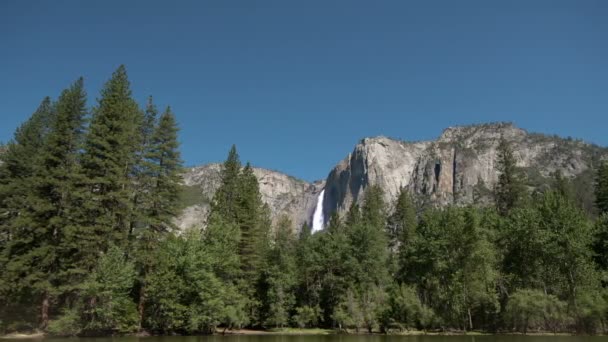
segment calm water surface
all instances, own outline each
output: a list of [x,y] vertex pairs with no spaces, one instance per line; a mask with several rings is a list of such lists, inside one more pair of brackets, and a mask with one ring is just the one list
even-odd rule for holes
[[[152,337],[80,338],[51,338],[42,340],[45,342],[608,342],[608,336],[392,336],[374,335],[370,336],[366,335],[323,335],[319,336],[305,335],[264,335],[260,336],[244,335],[233,335],[231,336],[174,336]],[[23,340],[3,340],[9,342],[23,342]]]

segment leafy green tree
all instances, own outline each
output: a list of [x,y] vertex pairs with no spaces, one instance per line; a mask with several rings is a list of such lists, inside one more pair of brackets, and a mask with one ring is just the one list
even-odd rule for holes
[[318,322],[321,315],[320,311],[321,311],[319,307],[302,306],[296,308],[296,314],[294,315],[294,319],[297,324],[300,328],[312,327],[316,326]]
[[588,291],[599,286],[598,278],[592,260],[593,230],[585,214],[577,207],[558,193],[551,192],[544,195],[538,209],[541,216],[541,229],[549,235],[546,246],[542,246],[548,257],[547,268],[552,267],[557,279],[551,281],[554,291],[567,300],[572,309],[576,310],[578,304],[576,300],[581,292]]
[[509,143],[502,137],[501,138],[498,148],[497,170],[499,173],[498,181],[495,187],[494,192],[495,202],[498,210],[501,215],[507,215],[513,209],[520,205],[525,195],[526,190],[523,179],[523,174],[516,164],[516,160],[512,149]]
[[364,315],[360,306],[360,300],[352,290],[348,290],[339,304],[332,316],[333,320],[337,323],[339,330],[353,329],[357,332],[365,325]]
[[388,329],[394,326],[401,330],[415,328],[421,325],[421,317],[423,308],[414,286],[402,284],[392,286],[389,292],[387,309],[383,316],[383,326]]
[[577,323],[577,331],[580,333],[595,334],[599,333],[602,334],[606,332],[608,320],[608,290],[604,289],[581,291],[578,295],[576,302],[577,303],[576,310],[573,314]]
[[[224,233],[222,228],[234,232],[236,228],[231,229],[231,224],[227,225],[210,227],[213,233],[205,233],[202,239],[197,231],[189,231],[179,237],[171,234],[162,242],[157,250],[156,264],[151,269],[147,284],[147,300],[145,320],[145,326],[154,331],[164,332],[201,333],[212,333],[218,326],[223,325],[227,328],[235,326],[239,327],[247,323],[245,312],[245,300],[234,284],[224,280],[231,276],[230,274],[216,274],[215,270],[225,266],[231,266],[218,253],[237,244],[231,236]],[[229,272],[235,268],[233,266],[224,271]]]
[[84,331],[115,331],[121,333],[133,332],[137,327],[138,316],[135,304],[130,297],[130,293],[136,278],[135,264],[127,259],[125,253],[116,246],[110,246],[107,252],[101,256],[96,267],[83,285],[83,296],[89,300],[85,303],[84,322]]
[[516,330],[526,334],[530,328],[537,329],[547,329],[556,331],[565,319],[566,303],[562,302],[555,296],[546,294],[540,290],[521,289],[511,295],[506,310],[506,316],[512,327]]
[[416,285],[420,291],[422,303],[435,311],[442,318],[443,323],[463,329],[474,328],[475,316],[480,320],[493,314],[496,310],[497,302],[495,289],[498,277],[496,253],[486,231],[481,225],[479,215],[475,209],[449,207],[443,210],[434,210],[427,212],[422,216],[418,229],[418,233],[408,254],[404,256],[404,264],[407,271],[403,279],[407,283]]

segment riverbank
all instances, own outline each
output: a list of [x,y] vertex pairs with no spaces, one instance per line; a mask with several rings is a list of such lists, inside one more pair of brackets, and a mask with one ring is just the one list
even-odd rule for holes
[[[327,335],[382,335],[405,336],[578,336],[574,333],[530,332],[526,334],[515,332],[503,332],[491,333],[479,331],[429,331],[417,330],[391,331],[385,334],[378,331],[370,333],[361,329],[358,333],[356,330],[340,331],[331,329],[311,328],[276,328],[265,330],[243,329],[224,330],[218,328],[213,335],[247,335],[251,336],[262,335],[308,335],[312,336]],[[12,333],[4,335],[0,335],[0,339],[9,340],[30,340],[41,339],[50,336],[42,332],[32,332],[30,333]],[[156,335],[145,333],[139,333],[137,334],[128,334],[122,336],[136,336],[140,337],[159,336],[165,335]],[[599,334],[597,336],[607,336]]]
[[46,337],[46,334],[42,332],[33,332],[31,333],[12,333],[4,335],[0,335],[0,339],[40,339]]

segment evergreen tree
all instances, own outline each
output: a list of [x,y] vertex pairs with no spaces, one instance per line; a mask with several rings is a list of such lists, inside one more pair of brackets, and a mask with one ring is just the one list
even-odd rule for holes
[[570,201],[574,201],[575,197],[573,188],[571,183],[569,179],[565,178],[560,170],[557,170],[553,175],[553,184],[552,189],[564,198]]
[[594,239],[593,244],[594,259],[596,263],[599,267],[604,273],[603,280],[605,284],[608,283],[608,214],[603,214],[595,223]]
[[498,148],[497,172],[499,172],[499,178],[494,190],[495,203],[499,212],[503,216],[508,214],[511,210],[520,205],[525,195],[525,189],[522,172],[516,165],[516,160],[510,145],[502,136]]
[[68,266],[71,262],[72,246],[66,244],[66,235],[70,234],[69,227],[73,226],[72,215],[75,206],[71,195],[76,191],[76,184],[81,180],[79,170],[79,152],[82,146],[86,108],[86,97],[82,77],[69,88],[63,91],[55,106],[55,112],[50,129],[41,152],[39,169],[35,173],[35,186],[31,188],[29,199],[31,207],[24,217],[36,228],[34,242],[26,258],[32,258],[32,264],[37,266],[41,284],[38,289],[41,293],[41,326],[46,329],[49,319],[49,308],[54,297],[58,296],[69,283],[71,276]]
[[595,198],[596,196],[595,204],[598,209],[600,214],[608,213],[608,162],[604,161],[599,167],[597,171],[596,179],[595,184]]
[[133,178],[133,189],[132,204],[133,208],[128,237],[131,243],[136,236],[136,230],[149,228],[150,223],[146,215],[149,213],[153,196],[153,187],[155,183],[155,177],[158,171],[158,162],[150,159],[154,155],[152,151],[152,139],[156,129],[158,111],[151,96],[148,99],[139,130],[139,136],[140,140],[137,144],[138,148],[136,149],[134,165],[131,177]]
[[396,201],[394,212],[388,219],[389,247],[392,253],[390,255],[391,272],[398,278],[403,274],[403,256],[407,255],[408,251],[411,247],[412,241],[415,237],[417,224],[416,209],[410,194],[407,189],[403,187],[400,191],[399,195]]
[[388,224],[390,240],[390,246],[399,248],[399,247],[407,245],[415,235],[417,222],[416,213],[416,208],[413,200],[408,190],[404,187],[402,187],[396,201],[395,208],[393,214],[389,217]]
[[[386,224],[386,207],[383,198],[383,191],[377,186],[371,186],[365,191],[364,203],[361,209],[361,222],[352,227],[347,227],[350,246],[353,256],[356,261],[356,267],[355,274],[352,275],[354,281],[361,286],[383,285],[387,282],[388,248],[387,234],[385,230]],[[373,269],[377,271],[373,272],[368,271]]]
[[142,114],[132,97],[125,67],[121,65],[113,74],[102,90],[98,105],[93,111],[93,116],[85,142],[84,154],[82,158],[84,181],[80,186],[79,199],[79,221],[72,242],[76,247],[78,263],[75,267],[85,272],[94,266],[98,253],[105,251],[111,242],[122,248],[126,246],[127,239],[133,214],[133,183],[131,178],[137,159],[137,153],[140,149],[140,127],[142,120]]
[[[7,145],[6,150],[1,156],[0,171],[0,275],[0,322],[9,319],[19,319],[22,312],[27,316],[23,319],[33,323],[37,315],[29,315],[28,309],[35,307],[37,313],[41,313],[40,302],[41,294],[47,283],[43,273],[39,271],[42,267],[37,264],[33,251],[40,252],[39,246],[47,242],[41,239],[39,230],[41,227],[32,222],[30,215],[23,215],[33,209],[29,200],[36,185],[36,176],[41,167],[41,152],[50,129],[50,123],[54,116],[54,110],[50,98],[46,97],[31,117],[16,130],[13,140]],[[44,327],[47,320],[43,318],[40,323]]]
[[295,298],[294,289],[296,285],[296,240],[290,219],[285,216],[279,219],[276,227],[272,246],[268,255],[268,265],[266,279],[268,286],[268,292],[266,296],[267,315],[266,322],[268,325],[281,327],[286,326],[289,322],[290,314],[295,303]]
[[[181,180],[182,163],[178,147],[177,134],[178,130],[175,118],[169,107],[160,118],[150,137],[144,142],[144,146],[149,145],[146,149],[145,164],[146,175],[142,177],[146,194],[145,199],[140,208],[143,219],[143,225],[139,234],[138,257],[141,267],[141,283],[139,304],[140,322],[145,311],[144,307],[145,299],[146,276],[153,261],[149,258],[152,251],[167,232],[171,231],[173,227],[172,219],[178,214],[178,204]],[[146,125],[154,121],[154,107],[149,103],[146,113]]]
[[257,179],[249,162],[242,170],[236,147],[232,146],[221,172],[222,182],[215,194],[211,208],[209,224],[213,224],[213,219],[220,219],[224,222],[235,224],[239,229],[239,241],[238,248],[239,264],[241,269],[238,283],[239,289],[249,301],[247,309],[252,325],[261,325],[264,321],[261,316],[260,307],[263,303],[261,298],[265,291],[260,288],[262,271],[265,269],[266,255],[268,251],[269,229],[271,224],[269,208],[262,200]]
[[146,219],[148,220],[150,229],[159,232],[165,232],[171,230],[172,226],[171,220],[178,214],[178,204],[181,179],[182,165],[177,138],[178,127],[174,116],[169,106],[159,119],[158,125],[155,129],[150,142],[151,147],[147,159],[153,163],[153,184],[150,190],[150,201],[148,204]]
[[218,212],[223,218],[228,219],[234,222],[237,222],[237,212],[239,196],[239,178],[241,170],[241,163],[235,145],[233,145],[230,150],[227,158],[223,165],[221,173],[221,185],[216,191],[212,201],[211,212]]

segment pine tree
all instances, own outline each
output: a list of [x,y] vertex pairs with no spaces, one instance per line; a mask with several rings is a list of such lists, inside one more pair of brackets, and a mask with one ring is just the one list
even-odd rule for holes
[[557,192],[561,196],[566,199],[570,201],[574,201],[575,196],[573,187],[569,179],[565,178],[562,173],[561,170],[557,170],[553,175],[553,187],[552,185],[553,190]]
[[156,106],[153,102],[152,96],[149,96],[139,130],[139,136],[140,140],[137,145],[132,177],[133,179],[133,194],[132,198],[133,202],[132,216],[129,229],[129,240],[131,243],[137,234],[134,230],[147,228],[149,224],[146,214],[148,213],[147,207],[150,207],[153,186],[155,181],[154,179],[157,166],[153,160],[150,160],[152,147],[152,137],[155,132],[158,112]]
[[227,158],[223,165],[221,173],[221,184],[214,196],[211,208],[211,212],[216,212],[224,218],[232,221],[233,222],[237,222],[237,211],[239,195],[239,178],[241,170],[241,163],[235,145],[233,145],[230,150]]
[[281,217],[277,224],[274,235],[273,244],[268,254],[266,277],[266,281],[268,284],[268,290],[265,297],[266,301],[265,306],[267,308],[266,323],[272,326],[282,327],[288,324],[289,320],[289,314],[292,310],[295,303],[294,289],[296,284],[296,240],[291,221],[286,217]]
[[[7,145],[5,153],[1,154],[2,162],[0,166],[0,275],[0,320],[11,319],[17,319],[22,311],[26,311],[31,307],[38,307],[40,292],[33,289],[35,285],[39,289],[43,287],[45,279],[37,272],[38,264],[33,263],[35,255],[31,253],[39,244],[44,243],[36,231],[38,227],[31,220],[29,215],[22,215],[32,209],[29,200],[36,184],[35,178],[41,164],[40,155],[50,128],[50,122],[54,116],[54,111],[50,98],[46,97],[31,117],[16,130],[13,140]],[[32,321],[35,315],[24,319]]]
[[399,248],[408,244],[413,237],[414,237],[417,223],[416,212],[416,208],[411,195],[405,187],[401,188],[396,202],[394,211],[388,220],[389,241],[391,249]]
[[45,97],[32,116],[15,131],[14,138],[4,147],[5,151],[0,156],[0,238],[9,239],[10,235],[10,222],[26,204],[25,197],[28,191],[25,185],[34,174],[39,162],[39,154],[50,126],[50,121],[54,115],[50,97]]
[[507,214],[514,208],[520,205],[525,195],[525,189],[522,172],[516,165],[516,160],[510,145],[502,136],[498,148],[497,171],[500,173],[495,188],[495,201],[497,209],[503,216]]
[[84,153],[82,157],[82,168],[85,181],[80,185],[79,200],[79,224],[72,240],[79,255],[77,268],[85,272],[95,266],[98,253],[105,251],[112,242],[120,248],[126,247],[133,207],[133,184],[131,176],[137,159],[137,152],[140,148],[140,127],[142,120],[142,114],[132,97],[125,67],[121,65],[113,74],[102,90],[98,105],[93,111],[93,116],[85,142]]
[[[178,204],[180,189],[182,165],[177,138],[178,127],[174,115],[168,107],[158,120],[158,124],[151,133],[143,131],[144,140],[143,145],[146,152],[145,160],[142,164],[144,173],[140,178],[145,196],[140,206],[134,208],[140,211],[136,216],[142,217],[143,225],[140,232],[137,257],[141,265],[141,285],[138,309],[140,314],[140,327],[145,308],[145,279],[153,261],[149,256],[166,233],[173,230],[172,220],[178,213]],[[153,105],[149,101],[144,127],[150,124],[154,124],[155,112]]]
[[595,203],[600,215],[603,214],[608,213],[608,162],[603,162],[600,166],[597,171],[595,186],[595,196],[596,198]]
[[74,223],[71,217],[74,204],[72,196],[76,189],[76,184],[81,180],[79,170],[79,152],[82,147],[82,141],[85,117],[87,113],[86,104],[86,96],[82,77],[69,88],[63,91],[55,106],[55,114],[51,123],[51,127],[40,155],[41,161],[35,176],[35,185],[30,194],[31,209],[28,213],[28,218],[37,228],[36,244],[30,252],[30,257],[36,260],[33,264],[37,265],[40,285],[36,286],[41,293],[42,298],[41,313],[42,328],[46,328],[48,324],[50,307],[53,298],[62,294],[62,289],[71,280],[68,268],[71,262],[71,246],[65,244],[66,235],[71,233],[65,230]]
[[386,229],[387,218],[383,192],[379,186],[371,186],[366,189],[364,196],[364,202],[361,208],[361,218],[359,223],[347,228],[347,232],[349,248],[352,258],[350,262],[352,270],[348,275],[350,289],[354,291],[361,307],[365,324],[369,331],[375,326],[378,320],[380,311],[379,306],[384,305],[385,291],[389,282],[388,239]]
[[168,107],[159,119],[159,122],[151,138],[151,148],[147,158],[155,167],[153,174],[154,183],[151,189],[151,200],[149,204],[147,217],[150,223],[150,228],[155,231],[160,232],[165,232],[172,229],[172,220],[178,213],[178,204],[181,180],[182,164],[177,137],[178,129],[175,117],[169,107]]

